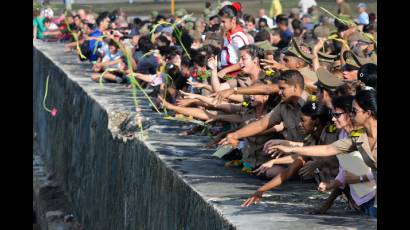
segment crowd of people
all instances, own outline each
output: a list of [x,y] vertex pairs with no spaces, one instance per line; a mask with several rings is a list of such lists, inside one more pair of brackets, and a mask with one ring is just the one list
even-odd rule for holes
[[[230,148],[227,154],[223,157],[226,161],[225,167],[239,167],[244,172],[268,181],[243,202],[242,206],[249,206],[259,201],[264,193],[277,187],[289,180],[301,179],[317,183],[319,192],[332,192],[319,209],[312,210],[311,214],[324,214],[340,194],[347,199],[349,207],[377,219],[376,185],[377,177],[377,19],[375,13],[369,12],[364,2],[352,7],[346,0],[336,0],[338,11],[331,15],[320,9],[316,3],[308,6],[301,4],[289,12],[270,17],[266,15],[264,9],[260,9],[257,17],[246,13],[240,2],[225,1],[214,7],[208,2],[202,15],[195,17],[183,9],[177,9],[172,16],[152,12],[148,20],[137,18],[128,21],[126,13],[120,9],[96,14],[90,10],[67,11],[55,16],[53,10],[47,7],[33,10],[33,40],[64,42],[65,51],[77,53],[80,60],[92,63],[91,81],[129,85],[132,78],[151,91],[149,95],[156,106],[167,113],[203,121],[212,139],[207,147]],[[366,167],[366,173],[359,174],[352,172],[359,163],[344,164],[340,157],[355,153],[359,156],[350,161],[361,161]],[[179,135],[201,135],[205,126],[192,124],[189,129]],[[357,8],[358,18],[352,18],[353,7]],[[357,187],[361,184],[366,187],[365,192]]]

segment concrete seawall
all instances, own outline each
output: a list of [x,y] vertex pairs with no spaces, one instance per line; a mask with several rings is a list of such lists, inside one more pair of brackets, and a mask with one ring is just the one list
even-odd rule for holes
[[[363,216],[350,213],[344,214],[342,208],[337,207],[326,216],[313,216],[304,214],[302,209],[316,204],[320,204],[321,200],[310,200],[308,193],[299,192],[315,189],[312,184],[290,183],[273,192],[260,204],[247,209],[239,208],[240,203],[265,182],[223,167],[223,161],[209,157],[213,151],[201,147],[209,138],[202,136],[179,137],[177,133],[181,130],[181,124],[165,120],[150,109],[146,100],[140,97],[143,117],[145,140],[135,138],[133,105],[130,90],[121,85],[110,85],[106,84],[103,88],[90,80],[90,65],[78,62],[75,55],[64,53],[61,44],[47,44],[37,41],[33,46],[33,129],[35,154],[43,160],[47,171],[54,176],[65,193],[73,213],[85,229],[208,229],[310,229],[376,229],[376,221],[370,220]],[[58,111],[57,116],[53,117],[42,108],[46,77],[49,76],[49,90],[46,103],[48,107],[56,107]]]

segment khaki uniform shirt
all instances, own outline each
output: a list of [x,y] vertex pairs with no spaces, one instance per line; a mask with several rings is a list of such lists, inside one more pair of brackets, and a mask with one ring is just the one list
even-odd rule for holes
[[370,146],[368,141],[368,137],[366,133],[362,133],[359,137],[355,137],[349,136],[349,138],[339,140],[331,144],[334,147],[338,150],[344,153],[349,153],[353,151],[358,150],[361,154],[366,165],[373,169],[371,170],[377,171],[377,141],[375,144],[373,151],[371,151]]
[[[243,150],[242,148],[242,160],[250,164],[251,167],[254,168],[258,167],[262,164],[272,159],[269,155],[265,155],[263,151],[263,147],[266,142],[271,139],[275,139],[271,132],[267,134],[254,136],[246,138],[245,137],[246,144],[244,148]],[[255,113],[253,113],[253,118],[248,120],[244,123],[248,124],[256,120],[255,117]],[[244,118],[249,118],[249,113],[245,113],[243,114]],[[267,114],[264,115],[267,116]]]
[[286,140],[300,142],[302,142],[304,138],[303,132],[303,128],[299,124],[302,119],[301,107],[303,106],[308,95],[305,91],[304,94],[298,100],[296,105],[289,103],[281,101],[267,116],[269,116],[269,127],[278,124],[283,121],[285,128],[282,132],[282,134]]
[[253,83],[250,77],[246,75],[242,74],[239,74],[237,77],[227,80],[228,85],[229,83],[230,88],[239,87],[248,87],[252,85]]

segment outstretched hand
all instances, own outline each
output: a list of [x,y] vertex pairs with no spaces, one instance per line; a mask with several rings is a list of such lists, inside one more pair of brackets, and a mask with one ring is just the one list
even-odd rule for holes
[[273,161],[269,161],[265,163],[260,166],[260,167],[253,171],[253,173],[257,173],[255,174],[258,176],[263,173],[264,173],[274,165]]
[[238,139],[234,133],[230,133],[217,144],[222,145],[226,145],[230,144],[231,145],[233,149],[237,147],[239,142]]
[[279,145],[284,143],[284,141],[279,139],[270,139],[272,140],[268,140],[267,143],[266,141],[263,148],[263,152],[266,154],[270,153],[268,152],[269,148],[274,146]]
[[197,95],[195,94],[190,93],[182,91],[183,90],[179,90],[179,91],[184,98],[192,99],[196,99],[197,97]]
[[212,70],[216,70],[217,68],[217,62],[218,62],[216,57],[212,56],[214,57],[210,57],[208,60],[208,67]]
[[241,205],[241,207],[248,207],[253,204],[259,202],[262,197],[263,192],[259,191],[256,192]]
[[286,67],[282,64],[274,60],[261,59],[261,65],[265,67],[263,68],[267,68],[271,67],[269,68],[276,70],[281,70],[285,68]]
[[234,93],[233,89],[224,89],[226,90],[222,90],[215,93],[210,96],[214,96],[215,98],[216,103],[219,104],[225,99],[232,95]]
[[171,104],[164,99],[160,96],[158,94],[158,97],[157,97],[160,102],[165,108],[170,109],[170,107],[173,105]]
[[285,146],[281,145],[277,145],[273,146],[267,148],[267,153],[270,154],[276,154],[281,153],[288,154],[292,153],[292,147]]
[[207,85],[206,84],[198,82],[193,82],[190,80],[189,80],[186,82],[194,88],[202,89],[203,88]]

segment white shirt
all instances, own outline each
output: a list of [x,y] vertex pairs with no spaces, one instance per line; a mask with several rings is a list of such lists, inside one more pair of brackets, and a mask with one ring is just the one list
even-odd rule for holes
[[[261,18],[267,19],[266,20],[269,28],[275,28],[275,25],[272,18],[271,18],[266,15],[262,16]],[[258,23],[260,18],[258,18],[258,20],[257,25]]]
[[223,47],[221,52],[220,61],[218,64],[220,63],[220,68],[222,68],[235,64],[239,61],[239,48],[250,43],[247,36],[244,32],[240,31],[237,32],[230,35],[229,36],[229,41],[228,38],[224,38],[224,42]]
[[302,10],[302,14],[307,14],[308,12],[308,8],[313,7],[311,6],[316,6],[317,4],[315,0],[300,0],[298,5],[301,9]]

